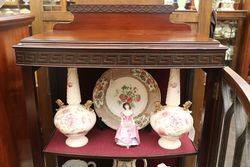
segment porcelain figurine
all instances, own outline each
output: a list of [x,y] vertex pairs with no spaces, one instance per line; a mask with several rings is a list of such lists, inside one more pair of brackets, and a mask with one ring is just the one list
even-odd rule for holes
[[139,137],[138,128],[133,119],[133,117],[134,115],[130,105],[128,103],[124,103],[123,106],[124,110],[121,113],[121,122],[116,132],[115,138],[116,144],[121,145],[119,146],[124,146],[128,148],[131,146],[135,146],[140,144],[140,139]]
[[192,129],[193,125],[193,119],[191,115],[191,110],[190,112],[188,108],[191,106],[191,102],[189,101],[184,104],[183,107],[179,107],[180,101],[180,70],[178,69],[171,69],[167,95],[166,102],[166,106],[161,106],[160,102],[156,102],[155,106],[156,108],[156,113],[153,114],[150,119],[150,123],[153,129],[159,134],[160,138],[158,141],[158,143],[162,148],[167,149],[176,149],[180,147],[181,146],[181,142],[179,139],[179,137],[188,132]]
[[187,0],[178,0],[177,3],[178,1],[178,6],[177,10],[186,10],[185,5],[186,7]]
[[92,100],[89,100],[83,105],[80,104],[81,100],[80,90],[78,78],[77,69],[75,68],[68,68],[67,85],[67,101],[68,105],[64,105],[64,104],[61,100],[57,100],[56,103],[58,104],[60,108],[58,109],[56,114],[54,118],[54,123],[57,129],[62,133],[68,137],[66,140],[66,144],[71,147],[81,147],[87,144],[88,143],[88,139],[85,135],[89,132],[88,131],[92,129],[96,121],[96,116],[94,110],[90,108],[92,104]]

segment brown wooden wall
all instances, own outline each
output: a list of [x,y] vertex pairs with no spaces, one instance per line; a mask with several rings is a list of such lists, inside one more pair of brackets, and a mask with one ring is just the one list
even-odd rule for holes
[[243,42],[242,53],[241,60],[239,60],[240,75],[250,83],[250,0],[246,0],[243,5],[243,9],[248,10],[247,17],[246,22],[245,20],[244,31],[244,37]]
[[26,118],[26,114],[24,98],[24,94],[21,71],[20,67],[16,66],[14,52],[11,45],[17,44],[23,37],[29,36],[30,32],[28,26],[33,18],[28,15],[23,15],[19,16],[9,16],[0,18],[0,77],[1,75],[0,84],[0,150],[0,167],[14,167],[23,166],[20,164],[26,164],[32,167],[32,162],[28,163],[32,158],[30,152],[29,137],[27,129]]

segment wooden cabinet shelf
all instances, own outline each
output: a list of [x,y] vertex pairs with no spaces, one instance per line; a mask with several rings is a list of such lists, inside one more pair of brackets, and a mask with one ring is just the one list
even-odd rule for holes
[[246,18],[247,14],[247,10],[237,10],[233,11],[218,11],[218,12],[217,16],[219,20],[235,20],[240,19],[244,18],[242,19]]
[[192,155],[197,154],[197,151],[192,142],[186,134],[181,137],[182,146],[178,149],[174,150],[170,150],[162,149],[157,143],[159,136],[153,131],[150,132],[145,130],[140,131],[141,144],[139,146],[133,147],[129,149],[116,145],[114,139],[115,131],[111,129],[100,130],[96,128],[91,130],[87,136],[89,140],[89,143],[83,147],[77,148],[71,148],[66,145],[65,142],[66,137],[58,131],[55,131],[48,145],[44,148],[44,152],[54,154],[68,156],[72,156],[88,158],[106,158],[110,159],[115,158],[127,159],[148,158],[148,159],[155,158],[159,158],[164,157],[164,158],[181,156]]
[[[205,70],[207,78],[205,94],[206,98],[204,119],[201,139],[199,146],[198,162],[199,166],[213,166],[210,159],[217,157],[217,149],[219,144],[220,134],[220,130],[222,114],[221,110],[221,95],[219,91],[221,84],[221,70],[223,69],[225,61],[225,52],[227,48],[223,46],[217,41],[195,33],[191,29],[190,25],[182,23],[175,24],[170,21],[170,15],[174,10],[173,6],[157,5],[79,5],[73,5],[69,7],[74,16],[74,21],[68,24],[60,23],[54,26],[54,30],[50,32],[35,35],[29,38],[25,38],[18,44],[14,46],[16,57],[16,64],[22,66],[29,124],[31,128],[30,133],[33,141],[32,146],[34,155],[34,165],[38,167],[43,167],[50,161],[43,157],[49,154],[68,156],[84,157],[115,158],[130,158],[134,159],[141,158],[155,158],[178,157],[181,159],[188,155],[197,155],[197,150],[187,136],[183,136],[181,149],[173,150],[165,150],[160,148],[157,143],[158,135],[153,132],[144,131],[140,131],[141,145],[130,149],[122,148],[116,145],[114,141],[115,131],[110,129],[102,131],[97,129],[91,130],[88,135],[89,143],[85,147],[73,149],[65,145],[65,137],[57,131],[53,134],[51,139],[46,138],[48,144],[45,148],[43,137],[51,136],[52,131],[45,131],[44,128],[51,129],[53,126],[53,111],[40,109],[38,113],[38,104],[35,97],[36,93],[35,85],[34,72],[41,67],[46,67],[46,69],[60,69],[54,67],[72,67],[85,68],[97,73],[100,68],[128,68],[157,69],[159,73],[164,72],[164,69],[176,68],[187,69],[182,72],[192,72],[190,69],[201,68]],[[54,79],[58,76],[56,88],[58,93],[55,98],[63,98],[63,92],[60,90],[65,90],[62,82],[63,75],[54,75]],[[158,76],[161,80],[159,85],[164,96],[161,97],[166,97],[164,87],[168,84],[163,80],[168,77],[164,74],[164,77]],[[89,92],[89,98],[93,95],[89,84],[88,84],[85,96]],[[93,73],[89,73],[85,75],[90,82]],[[182,82],[184,89],[188,89],[188,84]],[[51,89],[48,93],[50,95],[55,95]],[[46,100],[46,108],[51,107]],[[56,99],[48,98],[50,102]],[[63,85],[63,89],[58,88]],[[34,89],[30,88],[34,85]]]
[[230,45],[235,46],[235,42],[236,42],[235,38],[217,38],[218,42],[219,40],[221,44],[225,46],[226,46]]

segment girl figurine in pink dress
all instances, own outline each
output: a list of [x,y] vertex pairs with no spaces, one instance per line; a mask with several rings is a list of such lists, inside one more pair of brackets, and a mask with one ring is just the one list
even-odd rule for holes
[[123,106],[124,110],[121,113],[121,121],[120,125],[117,130],[115,138],[116,144],[121,145],[119,146],[124,146],[128,148],[131,146],[135,146],[140,144],[140,140],[137,126],[134,121],[133,118],[133,110],[132,112],[131,107],[128,103],[124,103]]

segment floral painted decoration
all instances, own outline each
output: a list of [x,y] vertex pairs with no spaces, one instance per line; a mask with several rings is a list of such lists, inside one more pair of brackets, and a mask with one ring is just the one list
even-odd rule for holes
[[131,71],[133,76],[135,77],[147,85],[149,89],[149,91],[153,91],[156,90],[157,86],[157,83],[156,82],[148,72],[147,74],[144,70],[140,69],[132,69]]
[[134,118],[135,123],[139,126],[137,127],[145,127],[145,123],[146,125],[149,121],[150,117],[149,116],[141,115],[142,116],[138,116]]
[[105,78],[101,78],[103,79],[98,80],[96,86],[96,87],[93,94],[94,99],[94,103],[97,108],[100,108],[104,103],[104,94],[105,94],[104,90],[108,87],[108,83],[109,83],[107,79]]
[[136,87],[131,86],[133,85],[124,85],[120,88],[122,89],[117,89],[116,92],[116,97],[118,97],[118,103],[119,105],[123,105],[124,103],[128,103],[131,107],[132,108],[136,107],[135,106],[135,102],[136,103],[141,101],[141,95],[136,92],[138,92],[138,88]]
[[128,103],[135,114],[133,118],[135,123],[140,130],[149,124],[150,120],[150,116],[154,110],[154,106],[153,104],[157,101],[161,101],[161,96],[159,88],[157,83],[151,75],[146,71],[142,69],[123,69],[110,69],[103,73],[97,82],[94,89],[93,94],[93,99],[95,110],[97,114],[102,120],[106,125],[113,129],[117,130],[120,124],[121,120],[119,113],[121,112],[118,110],[123,108],[123,104]]

